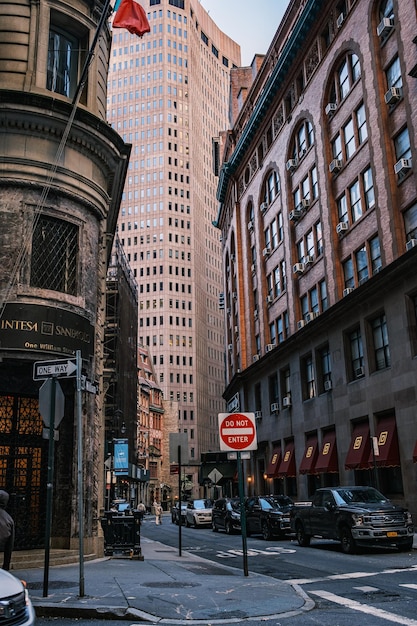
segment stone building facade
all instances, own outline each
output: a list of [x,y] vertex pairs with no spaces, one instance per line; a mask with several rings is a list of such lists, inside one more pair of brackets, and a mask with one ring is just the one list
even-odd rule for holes
[[388,496],[407,505],[417,516],[416,462],[417,287],[416,266],[417,228],[416,159],[417,118],[414,104],[417,88],[416,4],[411,0],[335,0],[291,1],[251,89],[240,92],[238,76],[231,92],[242,98],[231,130],[224,138],[225,148],[218,188],[219,210],[217,222],[223,239],[227,377],[225,396],[231,410],[253,411],[257,420],[258,449],[245,470],[256,492],[285,492],[296,499],[308,499],[318,485],[375,483]]
[[[100,552],[101,541],[97,521],[99,510],[103,505],[104,476],[103,345],[106,269],[111,250],[130,149],[106,122],[106,97],[110,36],[106,22],[101,31],[83,91],[77,89],[81,71],[103,11],[104,2],[100,0],[45,1],[3,0],[0,4],[0,189],[0,486],[11,493],[11,510],[17,525],[16,548],[40,547],[44,544],[48,454],[48,442],[42,437],[43,425],[39,409],[39,389],[42,383],[33,379],[34,362],[72,358],[77,351],[81,352],[83,374],[89,383],[82,393],[84,514],[85,550],[92,553]],[[53,494],[52,547],[72,548],[78,545],[77,443],[74,378],[59,379],[65,398],[64,413],[55,447],[55,476]]]
[[212,141],[219,131],[228,127],[229,78],[232,68],[240,65],[240,47],[221,31],[198,0],[141,0],[152,29],[141,42],[124,30],[114,30],[109,78],[108,119],[111,124],[133,148],[118,223],[118,233],[139,285],[139,343],[149,350],[159,386],[171,406],[178,405],[178,412],[174,432],[187,433],[189,465],[187,472],[193,475],[193,496],[197,497],[201,491],[198,478],[201,453],[218,448],[217,414],[224,409],[223,315],[218,306],[222,283],[221,250],[218,231],[212,223],[217,213],[216,191],[217,181],[211,167]]

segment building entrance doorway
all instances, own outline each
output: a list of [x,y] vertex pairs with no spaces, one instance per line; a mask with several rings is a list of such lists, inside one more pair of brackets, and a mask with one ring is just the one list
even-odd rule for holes
[[6,490],[10,496],[8,510],[15,522],[16,527],[15,550],[39,548],[44,546],[48,441],[42,438],[43,424],[39,409],[38,398],[11,395],[0,395],[0,488]]

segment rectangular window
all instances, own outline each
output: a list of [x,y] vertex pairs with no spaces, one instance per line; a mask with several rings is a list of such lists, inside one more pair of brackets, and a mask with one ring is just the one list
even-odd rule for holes
[[305,400],[314,398],[316,395],[316,389],[315,376],[312,355],[308,355],[304,360],[304,365],[305,389]]
[[361,198],[360,191],[359,181],[355,181],[350,187],[349,190],[351,213],[352,222],[357,221],[361,217],[363,213],[362,208],[362,202]]
[[32,239],[31,271],[30,286],[57,291],[77,296],[78,240],[78,227],[72,223],[47,216],[41,215],[35,226]]
[[343,264],[344,284],[345,288],[355,288],[353,263],[351,258],[348,258]]
[[364,374],[363,368],[364,364],[363,347],[361,333],[359,327],[349,334],[348,338],[349,342],[350,354],[352,373],[352,379],[361,378]]
[[390,351],[389,347],[387,326],[385,313],[372,320],[370,324],[372,329],[374,350],[375,366],[376,370],[384,369],[390,366]]
[[46,88],[51,91],[65,96],[69,98],[73,97],[77,87],[81,47],[80,42],[77,38],[55,26],[51,26],[49,34]]
[[378,235],[369,241],[369,245],[371,264],[373,274],[379,271],[382,266],[381,252],[379,239]]
[[359,285],[368,280],[369,276],[368,263],[366,247],[364,246],[356,252],[355,255],[357,276]]
[[322,391],[326,391],[326,383],[331,383],[331,361],[329,348],[330,347],[326,346],[319,350],[319,360],[321,372],[321,377]]

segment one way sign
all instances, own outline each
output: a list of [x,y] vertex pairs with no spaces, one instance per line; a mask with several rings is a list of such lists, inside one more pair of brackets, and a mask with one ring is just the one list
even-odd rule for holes
[[35,380],[41,380],[53,377],[64,378],[75,377],[77,368],[76,360],[66,359],[62,359],[60,360],[52,361],[36,362],[34,363],[33,378]]

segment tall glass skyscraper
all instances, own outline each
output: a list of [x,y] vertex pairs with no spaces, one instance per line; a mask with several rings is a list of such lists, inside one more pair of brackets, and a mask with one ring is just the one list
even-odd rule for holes
[[222,289],[221,246],[218,229],[211,224],[217,214],[216,192],[217,179],[213,172],[213,138],[229,128],[229,76],[232,68],[240,65],[240,47],[220,30],[197,0],[143,0],[142,4],[148,15],[151,32],[140,39],[124,30],[114,30],[108,85],[108,121],[133,148],[118,223],[118,233],[139,285],[139,342],[149,348],[159,383],[167,399],[178,403],[178,430],[188,434],[190,465],[198,464],[201,452],[218,449],[217,413],[224,410],[224,340],[223,313],[219,308],[219,296]]

